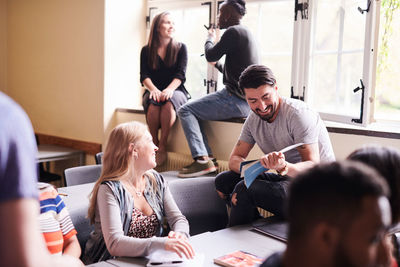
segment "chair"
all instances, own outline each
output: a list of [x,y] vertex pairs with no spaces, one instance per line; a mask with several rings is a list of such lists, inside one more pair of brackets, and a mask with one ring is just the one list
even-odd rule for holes
[[82,184],[95,182],[99,178],[101,173],[102,165],[88,165],[86,166],[82,166],[65,169],[64,174],[65,179],[66,183],[66,186],[69,186]]
[[219,198],[216,192],[214,183],[215,177],[198,177],[200,178],[178,179],[169,181],[169,187],[177,205],[182,213],[186,217],[189,222],[190,228],[190,236],[209,231],[214,231],[226,228],[228,221],[228,216],[225,201]]
[[102,164],[102,162],[103,152],[100,152],[95,155],[95,160],[96,164]]

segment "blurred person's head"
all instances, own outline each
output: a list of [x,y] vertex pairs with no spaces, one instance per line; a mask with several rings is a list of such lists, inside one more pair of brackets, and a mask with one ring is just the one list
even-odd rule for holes
[[389,189],[385,181],[375,170],[358,162],[336,162],[327,164],[321,164],[301,174],[293,180],[289,190],[288,207],[289,232],[288,243],[288,251],[297,250],[304,253],[304,257],[315,255],[312,259],[304,259],[318,266],[332,266],[337,267],[350,266],[361,267],[376,266],[383,262],[389,262],[389,258],[386,252],[385,234],[391,220],[389,203],[387,198]]
[[239,87],[244,91],[246,100],[250,107],[253,112],[263,120],[269,122],[273,122],[277,115],[279,110],[280,96],[277,91],[276,80],[275,76],[269,68],[263,65],[254,64],[247,67],[242,73],[239,78]]
[[356,150],[349,155],[348,159],[361,162],[377,170],[387,182],[390,188],[391,192],[389,199],[391,207],[392,215],[392,222],[395,224],[400,222],[400,151],[396,149],[391,147],[387,147],[376,145],[369,145]]
[[235,25],[239,25],[240,21],[245,14],[246,12],[245,1],[243,0],[225,0],[221,5],[219,9],[218,20],[218,24],[220,29],[225,29],[229,27]]
[[120,124],[113,129],[109,136],[102,160],[102,172],[93,189],[89,210],[89,217],[94,223],[94,213],[98,189],[101,184],[106,181],[119,181],[124,175],[133,175],[134,172],[144,173],[150,180],[155,190],[156,186],[155,178],[149,170],[157,166],[155,156],[158,149],[154,144],[151,136],[146,125],[142,123],[133,121],[133,122],[124,123]]
[[165,58],[163,60],[166,66],[170,67],[175,64],[180,47],[180,44],[174,40],[175,28],[175,24],[173,18],[169,12],[162,12],[154,17],[150,29],[150,33],[148,41],[149,56],[148,59],[148,65],[152,67],[152,69],[158,69],[159,65],[159,60],[158,49],[165,43],[167,43],[166,52]]

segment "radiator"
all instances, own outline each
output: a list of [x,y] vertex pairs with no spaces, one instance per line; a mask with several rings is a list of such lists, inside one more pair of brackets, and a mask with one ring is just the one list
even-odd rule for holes
[[[168,157],[165,163],[160,166],[157,166],[156,169],[159,172],[178,170],[182,169],[183,167],[188,165],[192,163],[193,161],[192,157],[189,155],[182,154],[174,152],[168,152]],[[228,161],[221,160],[217,160],[219,167],[218,165],[217,173],[218,173],[229,170]]]
[[[171,171],[175,170],[179,170],[193,162],[193,160],[191,156],[174,152],[168,152],[168,157],[165,163],[160,166],[157,166],[156,169],[159,172]],[[218,166],[217,173],[218,173],[229,170],[229,168],[228,161],[221,160],[217,160],[218,164]],[[260,215],[264,217],[268,217],[273,216],[273,214],[263,209],[259,208],[258,208]]]

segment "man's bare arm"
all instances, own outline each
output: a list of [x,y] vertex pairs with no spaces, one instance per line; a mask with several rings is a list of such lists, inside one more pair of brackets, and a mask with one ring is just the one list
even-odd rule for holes
[[302,161],[294,164],[287,162],[286,163],[288,167],[288,171],[287,175],[291,177],[294,177],[299,173],[311,167],[320,162],[320,159],[318,143],[313,143],[315,144],[306,144],[299,147],[297,149],[301,156],[302,160]]
[[291,163],[287,162],[283,153],[279,152],[272,152],[265,155],[260,160],[263,166],[269,169],[273,169],[279,172],[283,170],[287,167],[287,172],[285,175],[292,177],[296,176],[300,172],[306,169],[311,167],[319,162],[320,160],[318,144],[317,143],[313,144],[305,144],[297,148],[297,149],[300,154],[302,161],[297,163]]
[[239,173],[240,165],[241,162],[245,161],[246,158],[253,147],[254,145],[248,143],[240,140],[238,140],[237,144],[236,144],[231,153],[229,161],[229,168],[233,171]]

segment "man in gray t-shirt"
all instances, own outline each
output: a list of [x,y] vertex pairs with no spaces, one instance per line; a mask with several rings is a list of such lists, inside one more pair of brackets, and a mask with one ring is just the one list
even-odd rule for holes
[[[277,90],[276,80],[271,70],[263,65],[251,65],[240,75],[239,86],[244,89],[246,99],[252,111],[244,124],[240,137],[231,154],[229,165],[231,171],[223,172],[216,177],[215,183],[218,194],[225,199],[231,196],[232,208],[229,225],[249,223],[260,216],[256,207],[260,207],[269,211],[278,216],[283,216],[283,202],[286,197],[287,187],[291,178],[296,176],[300,172],[320,162],[334,161],[335,159],[328,133],[318,113],[310,109],[304,102],[280,96]],[[276,171],[277,173],[264,173],[258,176],[247,190],[239,173],[240,163],[245,160],[255,143],[266,154],[259,160],[265,168]],[[297,148],[284,153],[278,152],[284,148],[299,143],[304,143]]]

